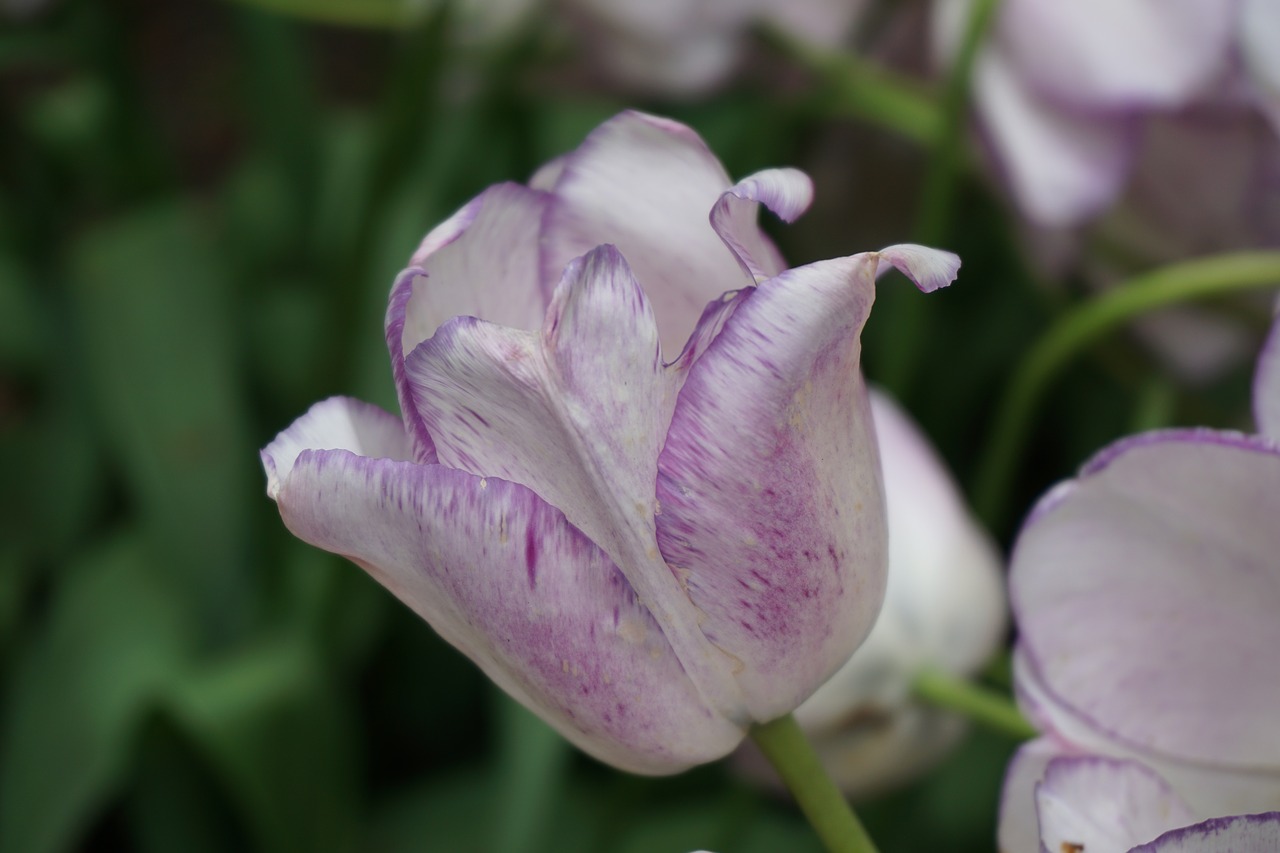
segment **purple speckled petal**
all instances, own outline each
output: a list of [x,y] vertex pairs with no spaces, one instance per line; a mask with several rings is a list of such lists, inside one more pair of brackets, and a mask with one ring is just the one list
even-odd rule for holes
[[1074,225],[1112,202],[1125,183],[1133,152],[1134,122],[1127,116],[1074,111],[1038,97],[994,45],[980,56],[974,71],[975,100],[985,130],[994,147],[1000,165],[1022,210],[1038,224],[1048,226]]
[[546,280],[557,281],[566,262],[603,243],[615,244],[627,260],[653,306],[666,359],[673,359],[681,350],[704,306],[721,294],[754,283],[709,224],[708,215],[731,183],[721,164],[692,130],[676,122],[626,111],[593,131],[578,149],[563,160],[545,221],[543,267]]
[[1275,322],[1262,348],[1255,371],[1253,386],[1253,405],[1255,421],[1259,432],[1280,443],[1280,322]]
[[[1280,706],[1280,623],[1280,525],[1280,453],[1267,441],[1229,433],[1186,431],[1138,436],[1102,452],[1077,482],[1024,526],[1013,555],[1009,592],[1021,632],[1020,649],[1026,666],[1043,689],[1036,701],[1048,715],[1070,714],[1123,750],[1143,752],[1214,767],[1275,772],[1280,766],[1280,741],[1275,736],[1275,709]],[[1189,802],[1196,804],[1187,791],[1175,785]]]
[[407,374],[442,463],[480,475],[500,477],[524,484],[561,511],[614,561],[655,616],[690,676],[726,717],[746,720],[728,659],[707,642],[698,627],[699,616],[659,554],[654,530],[656,461],[671,415],[680,374],[661,366],[653,312],[617,249],[604,245],[570,264],[552,300],[541,334],[510,329],[467,318],[453,319],[407,358]]
[[414,255],[410,267],[400,274],[391,291],[386,318],[386,337],[397,393],[407,429],[413,434],[418,462],[435,462],[434,443],[418,413],[420,407],[405,374],[404,358],[422,341],[433,335],[437,327],[453,316],[473,316],[518,328],[536,329],[550,294],[538,280],[538,234],[548,195],[513,184],[502,184],[491,187],[428,234]]
[[288,477],[296,458],[305,450],[347,450],[359,456],[409,461],[414,458],[410,440],[400,419],[371,404],[347,397],[333,397],[315,404],[260,452],[260,457],[268,478],[267,491],[269,497],[276,499],[282,484]]
[[1192,822],[1194,817],[1190,809],[1154,771],[1134,761],[1087,756],[1055,758],[1049,762],[1035,792],[1041,843],[1046,850],[1121,851],[1156,838],[1166,831]]
[[1274,853],[1280,849],[1280,810],[1265,813],[1213,818],[1197,824],[1169,831],[1152,842],[1132,848],[1128,853]]
[[881,603],[885,584],[887,539],[882,483],[866,389],[859,370],[859,335],[874,296],[874,279],[881,255],[869,253],[793,269],[750,290],[687,376],[659,462],[658,542],[669,565],[682,577],[691,599],[704,615],[701,628],[714,643],[743,664],[739,675],[753,719],[768,720],[794,709],[847,659],[870,629]]
[[1077,0],[1067,3],[1052,0],[1010,0],[1000,7],[996,36],[1030,84],[1051,97],[1095,109],[1119,109],[1148,106],[1175,107],[1191,101],[1228,67],[1238,9],[1236,3],[1207,0]]
[[612,561],[557,511],[522,486],[441,466],[368,459],[345,451],[302,451],[276,497],[286,526],[302,540],[355,561],[433,626],[439,634],[473,660],[494,681],[589,754],[616,766],[639,773],[669,773],[725,755],[745,733],[709,708],[683,670],[660,629]]
[[806,174],[794,168],[781,168],[761,171],[742,180],[723,194],[711,212],[710,220],[713,228],[733,252],[754,280],[759,281],[776,276],[787,268],[785,262],[772,242],[760,229],[757,221],[759,204],[764,205],[786,222],[792,222],[808,209],[813,197],[813,183]]
[[1008,765],[1002,790],[997,838],[997,848],[1002,853],[1035,853],[1040,850],[1040,836],[1035,797],[1036,786],[1043,777],[1050,762],[1059,757],[1075,754],[1071,747],[1049,737],[1042,737],[1021,746]]

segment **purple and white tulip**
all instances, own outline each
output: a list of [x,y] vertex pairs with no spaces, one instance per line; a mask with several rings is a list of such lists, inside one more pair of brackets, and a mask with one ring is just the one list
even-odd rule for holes
[[[1072,480],[1047,493],[1025,524],[1012,555],[1010,596],[1020,635],[1014,657],[1019,702],[1044,735],[1021,749],[1007,772],[999,842],[1004,853],[1066,849],[1083,842],[1086,850],[1274,849],[1280,811],[1280,618],[1280,354],[1280,322],[1273,329],[1256,373],[1254,399],[1259,436],[1203,429],[1158,431],[1127,438],[1102,451]],[[1206,833],[1227,833],[1241,845],[1249,838],[1272,838],[1271,847],[1185,846]],[[1198,824],[1148,847],[1136,847],[1167,831]],[[1212,818],[1270,812],[1264,817],[1203,823]]]
[[964,720],[956,714],[922,704],[912,698],[912,683],[924,669],[936,669],[961,678],[973,675],[999,648],[1006,626],[1001,557],[989,535],[973,517],[945,465],[922,432],[893,399],[873,387],[870,397],[884,477],[889,530],[889,575],[884,605],[870,635],[843,667],[795,711],[797,720],[810,736],[829,774],[847,795],[856,797],[882,791],[913,779],[945,756],[965,732]]
[[320,402],[262,452],[270,493],[295,536],[355,561],[405,602],[503,688],[589,754],[629,771],[666,774],[728,754],[751,725],[790,713],[841,665],[870,631],[884,594],[887,550],[884,498],[869,400],[859,368],[859,338],[881,269],[897,266],[925,292],[950,283],[959,265],[954,255],[907,244],[788,270],[754,219],[761,202],[789,221],[808,207],[813,186],[793,169],[766,170],[733,184],[705,144],[687,126],[626,112],[596,129],[576,151],[542,169],[528,185],[493,186],[428,235],[392,289],[385,330],[403,418],[343,397]]

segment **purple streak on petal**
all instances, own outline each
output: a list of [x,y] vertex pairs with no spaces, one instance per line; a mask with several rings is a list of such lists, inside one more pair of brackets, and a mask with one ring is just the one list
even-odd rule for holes
[[1263,813],[1212,818],[1197,824],[1168,831],[1152,842],[1132,848],[1128,853],[1222,853],[1272,853],[1280,849],[1280,810]]
[[471,316],[514,328],[535,330],[544,314],[553,283],[539,279],[540,227],[549,202],[549,195],[510,182],[490,187],[454,217],[461,220],[460,228],[448,241],[427,239],[424,244],[439,244],[429,255],[421,249],[413,261],[424,270],[425,279],[415,279],[405,311],[401,347],[406,356],[422,341],[430,337],[441,324],[455,316]]
[[806,174],[794,168],[781,168],[761,171],[742,180],[721,195],[709,214],[712,227],[755,281],[775,277],[787,267],[776,247],[760,229],[757,221],[759,204],[763,204],[786,222],[792,222],[810,206],[813,195],[813,183]]
[[1140,436],[1104,451],[1068,493],[1022,528],[1013,556],[1010,597],[1021,631],[1020,650],[1043,687],[1041,700],[1050,716],[1068,714],[1122,749],[1245,772],[1280,768],[1280,743],[1274,738],[1274,709],[1280,706],[1280,659],[1271,650],[1280,647],[1280,562],[1280,529],[1274,522],[1280,507],[1280,450],[1263,439],[1210,431],[1186,431]]
[[694,602],[705,614],[703,632],[745,667],[738,676],[756,720],[769,720],[793,709],[842,664],[869,630],[883,598],[887,546],[880,470],[866,390],[858,368],[859,335],[874,295],[875,253],[800,267],[762,284],[739,304],[718,335],[688,373],[659,463],[658,541],[669,565],[682,577]]
[[[960,258],[952,252],[911,244],[898,244],[886,248],[877,253],[882,260],[887,261],[906,276],[925,294],[950,285],[956,278],[961,265]],[[883,268],[877,270],[878,275]]]
[[613,559],[654,614],[692,679],[724,716],[746,719],[726,659],[708,643],[698,627],[698,614],[660,556],[654,533],[656,461],[671,417],[679,374],[661,366],[653,311],[617,249],[606,244],[570,264],[549,308],[540,335],[467,319],[452,320],[408,357],[407,372],[443,464],[524,484],[562,512]]
[[1253,404],[1255,421],[1259,432],[1280,443],[1280,320],[1273,323],[1258,359],[1253,384]]
[[[431,624],[441,636],[477,663],[494,681],[580,747],[601,760],[638,773],[669,773],[725,755],[742,738],[744,730],[727,722],[704,703],[651,616],[611,560],[559,512],[522,486],[492,477],[485,479],[443,466],[361,458],[344,451],[304,451],[277,497],[286,526],[305,541],[353,560]],[[537,585],[528,584],[527,553],[530,540],[538,543]]]
[[1055,757],[1049,762],[1035,791],[1041,845],[1047,850],[1125,850],[1155,838],[1169,829],[1184,825],[1194,819],[1192,811],[1157,773],[1136,761],[1093,756]]
[[664,355],[669,359],[681,350],[704,306],[721,294],[753,283],[709,224],[708,214],[731,183],[719,162],[693,130],[674,122],[635,112],[624,112],[593,131],[576,151],[564,158],[553,193],[555,200],[545,216],[542,265],[545,280],[557,281],[567,262],[604,243],[618,246],[651,302],[658,323]]
[[408,460],[413,459],[413,450],[401,420],[373,405],[347,397],[333,397],[315,404],[260,452],[260,456],[268,478],[267,493],[274,500],[290,474],[298,455],[307,450],[346,450],[363,457]]
[[405,372],[405,361],[402,343],[405,324],[406,307],[413,292],[415,280],[426,274],[420,267],[410,267],[399,275],[392,289],[385,321],[385,336],[391,362],[393,378],[405,428],[413,441],[415,460],[425,464],[437,461],[434,443],[421,417]]
[[719,334],[725,323],[743,302],[751,296],[756,288],[748,287],[740,290],[728,292],[707,305],[680,355],[672,364],[675,369],[683,373],[688,371]]

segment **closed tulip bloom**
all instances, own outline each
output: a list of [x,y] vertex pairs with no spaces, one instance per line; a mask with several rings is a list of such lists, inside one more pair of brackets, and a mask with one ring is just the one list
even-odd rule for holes
[[846,794],[857,797],[909,781],[937,762],[956,744],[965,730],[964,721],[957,715],[913,700],[912,683],[926,668],[958,677],[974,675],[1000,646],[1006,626],[1001,557],[989,536],[973,517],[941,459],[909,416],[889,396],[873,388],[871,400],[885,483],[889,531],[889,575],[884,606],[868,638],[843,667],[796,711],[796,718],[811,737],[829,773]]
[[[1280,811],[1280,740],[1276,728],[1280,691],[1280,525],[1280,324],[1275,326],[1260,361],[1253,394],[1260,436],[1208,430],[1168,430],[1134,436],[1103,450],[1078,476],[1044,497],[1022,529],[1011,562],[1010,595],[1020,634],[1015,656],[1015,676],[1021,705],[1044,735],[1019,751],[1007,774],[1001,821],[1001,850],[1007,852],[1071,849],[1083,820],[1114,841],[1084,848],[1126,850],[1168,831],[1216,817]],[[1275,832],[1275,816],[1258,823],[1240,822],[1239,832]],[[1105,805],[1123,798],[1133,799],[1133,808]],[[1196,849],[1237,849],[1210,845]]]
[[959,264],[953,254],[901,245],[788,270],[754,221],[758,202],[790,221],[808,206],[812,185],[795,169],[768,170],[733,184],[697,135],[681,124],[626,112],[595,130],[577,151],[539,171],[529,186],[493,186],[428,235],[391,292],[385,330],[403,417],[342,397],[319,403],[263,451],[269,489],[289,530],[314,545],[350,558],[391,590],[507,691],[587,752],[618,767],[642,773],[672,773],[732,751],[750,725],[789,713],[841,665],[869,632],[884,593],[886,544],[882,481],[857,342],[881,267],[896,266],[927,291],[950,282]]

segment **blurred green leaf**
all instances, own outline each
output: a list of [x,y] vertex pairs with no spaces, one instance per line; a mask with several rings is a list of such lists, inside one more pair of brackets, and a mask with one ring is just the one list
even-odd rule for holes
[[[29,273],[9,254],[0,252],[0,370],[6,373],[13,368],[29,370],[36,366],[50,345],[50,329],[44,309],[39,300]],[[3,401],[0,399],[0,423],[4,416]]]
[[572,748],[564,738],[531,712],[497,688],[491,688],[490,692],[497,706],[498,740],[498,760],[495,770],[495,791],[491,801],[493,836],[493,850],[497,853],[532,853],[543,848],[543,840],[548,837],[553,808],[564,790]]
[[149,708],[182,666],[192,645],[187,620],[170,588],[150,572],[139,537],[128,534],[86,557],[66,573],[50,605],[47,621],[22,652],[9,687],[10,699],[0,735],[0,849],[14,853],[51,853],[69,849],[121,782],[134,734]]
[[361,27],[384,28],[405,28],[422,18],[437,4],[430,0],[337,0],[239,0],[239,2],[273,12],[322,23]]
[[75,310],[83,334],[95,399],[107,437],[118,458],[158,561],[184,581],[210,634],[225,639],[240,632],[253,617],[246,535],[247,511],[260,492],[261,471],[247,435],[244,406],[236,375],[235,338],[227,302],[231,288],[192,211],[178,204],[163,204],[138,211],[92,230],[75,241],[71,251]]
[[184,680],[167,699],[166,706],[179,728],[187,734],[223,779],[229,797],[239,807],[260,851],[342,851],[352,849],[356,838],[357,791],[354,759],[347,737],[352,722],[344,700],[329,684],[316,656],[304,639],[294,633],[256,644]]
[[481,766],[470,766],[448,773],[436,773],[431,781],[397,796],[375,812],[370,823],[370,832],[362,848],[373,853],[416,853],[429,850],[449,851],[453,853],[488,853],[490,841],[486,832],[491,815],[492,790],[489,773]]

